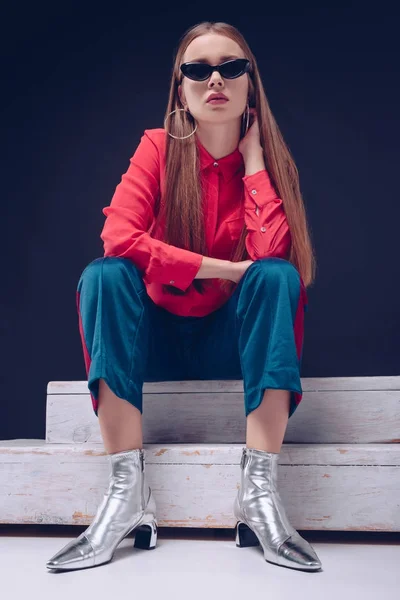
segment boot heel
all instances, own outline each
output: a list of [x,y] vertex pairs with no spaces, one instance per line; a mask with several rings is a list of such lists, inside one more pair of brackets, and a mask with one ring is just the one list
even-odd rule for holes
[[241,547],[259,546],[260,543],[257,537],[254,533],[244,522],[238,521],[236,525],[236,546]]
[[157,523],[156,518],[149,523],[139,526],[136,530],[134,546],[136,548],[149,550],[156,548],[157,538]]

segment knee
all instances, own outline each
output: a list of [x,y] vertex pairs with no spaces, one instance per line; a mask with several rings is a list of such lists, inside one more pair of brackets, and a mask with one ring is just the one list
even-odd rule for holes
[[99,257],[88,264],[81,274],[78,285],[79,290],[83,284],[92,286],[101,284],[109,286],[114,288],[126,275],[126,270],[136,271],[139,277],[139,272],[136,266],[128,259],[120,257]]
[[283,281],[288,281],[289,285],[298,286],[300,285],[300,275],[298,270],[290,261],[277,257],[268,257],[257,260],[250,267],[260,278],[265,279],[270,283],[272,281],[279,283]]

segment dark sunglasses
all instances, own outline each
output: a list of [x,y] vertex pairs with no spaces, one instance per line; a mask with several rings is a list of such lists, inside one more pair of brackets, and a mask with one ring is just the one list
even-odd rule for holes
[[187,77],[195,81],[203,81],[209,78],[214,70],[217,70],[223,78],[230,79],[234,79],[250,71],[250,62],[248,59],[240,58],[238,59],[230,60],[214,66],[200,62],[191,62],[183,63],[180,67],[181,72]]

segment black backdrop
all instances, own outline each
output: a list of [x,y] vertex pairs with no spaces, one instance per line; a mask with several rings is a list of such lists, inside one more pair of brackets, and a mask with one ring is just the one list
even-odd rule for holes
[[398,292],[399,154],[399,86],[396,17],[379,11],[369,14],[351,2],[344,7],[285,6],[286,15],[271,2],[235,10],[228,5],[198,11],[175,4],[157,11],[151,3],[148,10],[133,3],[86,7],[73,2],[67,4],[10,6],[3,22],[3,130],[2,261],[1,326],[2,356],[1,391],[2,413],[0,438],[45,438],[46,383],[55,380],[86,380],[75,305],[75,290],[81,272],[88,262],[103,254],[99,235],[105,218],[101,209],[108,204],[145,128],[162,127],[174,51],[185,29],[203,20],[226,21],[241,29],[256,57],[271,107],[297,163],[318,263],[317,280],[308,291],[309,298],[302,369],[302,377],[399,375],[399,342],[400,326]]

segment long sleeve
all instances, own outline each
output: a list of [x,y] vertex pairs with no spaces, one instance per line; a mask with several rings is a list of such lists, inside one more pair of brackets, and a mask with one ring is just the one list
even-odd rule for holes
[[126,173],[122,175],[121,181],[117,186],[109,206],[103,208],[102,212],[107,217],[100,236],[104,246],[104,256],[128,257],[143,272],[147,283],[157,282],[161,284],[173,285],[183,291],[187,289],[194,279],[202,264],[202,255],[166,243],[152,238],[148,232],[154,220],[154,204],[159,192],[160,182],[160,161],[158,148],[145,130],[137,149],[131,158],[129,167]]
[[251,259],[255,260],[270,256],[274,256],[287,259],[290,251],[291,236],[282,201],[276,194],[266,169],[262,169],[253,174],[242,177],[244,185],[244,216],[248,234],[246,240],[246,247]]

